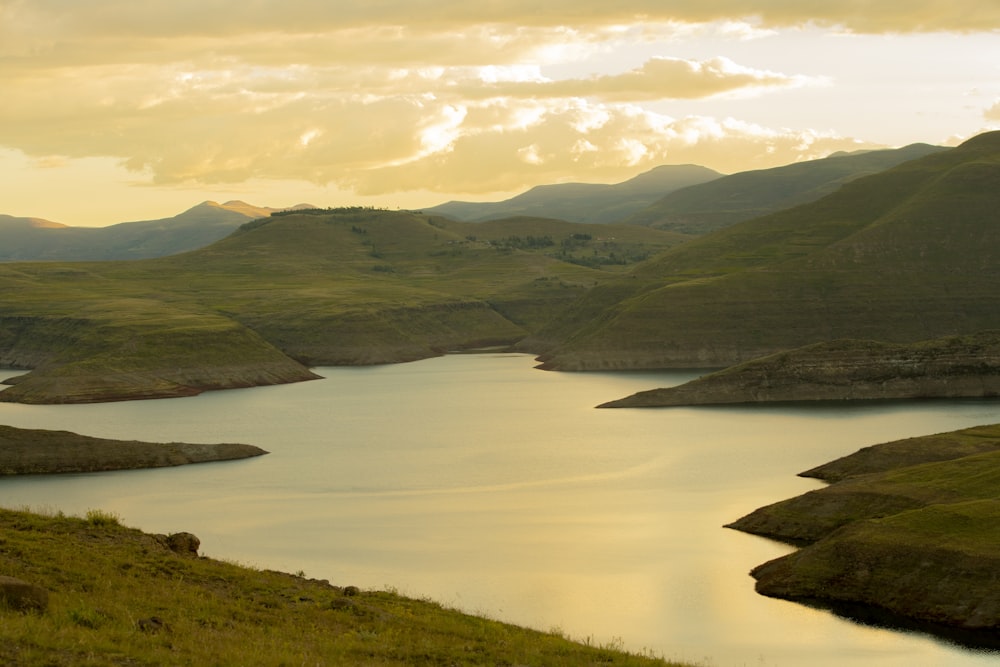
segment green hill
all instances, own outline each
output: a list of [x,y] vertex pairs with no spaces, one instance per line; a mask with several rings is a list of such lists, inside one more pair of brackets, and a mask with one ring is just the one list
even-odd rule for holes
[[614,226],[615,238],[599,236],[609,230],[551,220],[515,220],[483,227],[419,214],[352,208],[304,212],[259,219],[209,247],[175,256],[133,262],[0,264],[0,366],[31,369],[30,373],[7,381],[14,385],[0,394],[0,400],[27,402],[81,402],[188,395],[206,390],[315,379],[305,366],[327,364],[368,364],[413,360],[455,349],[511,344],[537,328],[595,284],[609,281],[631,262],[677,243],[685,237],[655,230]]
[[1000,327],[1000,182],[1000,131],[978,136],[953,149],[935,153],[844,185],[840,190],[813,203],[741,223],[678,246],[636,267],[625,279],[593,290],[558,321],[525,342],[528,347],[544,351],[545,368],[568,370],[727,366],[787,349],[840,338],[861,338],[903,343]]
[[757,217],[814,201],[833,192],[849,181],[880,172],[904,162],[946,149],[924,144],[915,144],[903,148],[833,155],[826,158],[791,164],[775,168],[742,172],[674,191],[621,221],[631,224],[644,225],[691,234],[703,234]]

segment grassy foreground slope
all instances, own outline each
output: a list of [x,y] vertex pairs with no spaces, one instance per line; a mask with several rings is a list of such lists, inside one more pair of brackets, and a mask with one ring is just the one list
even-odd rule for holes
[[486,228],[417,214],[353,208],[299,213],[261,219],[207,248],[175,256],[131,262],[0,264],[0,366],[31,369],[30,373],[8,381],[14,385],[0,394],[0,400],[27,402],[82,402],[189,395],[207,390],[315,379],[306,366],[324,364],[368,364],[415,360],[455,349],[511,344],[542,325],[593,285],[608,281],[629,262],[684,240],[679,235],[642,228],[618,228],[614,241],[604,237],[603,226],[577,225],[551,220],[497,222]]
[[895,620],[932,624],[925,629],[938,632],[950,628],[977,631],[962,640],[974,643],[997,641],[1000,624],[1000,500],[1000,424],[877,445],[803,474],[838,480],[829,486],[759,509],[733,523],[729,527],[806,546],[796,552],[757,567],[752,573],[762,594],[817,603],[828,606],[857,605],[889,613]]
[[48,609],[41,613],[18,613],[0,604],[0,664],[25,666],[94,665],[450,665],[666,665],[663,661],[603,647],[582,645],[558,636],[459,613],[428,601],[409,599],[390,592],[357,591],[320,581],[173,552],[161,537],[122,527],[114,517],[95,510],[84,519],[0,510],[0,572],[48,590]]
[[833,194],[810,204],[748,221],[683,244],[640,265],[620,282],[588,293],[568,315],[533,338],[532,345],[545,350],[544,367],[563,370],[727,366],[784,350],[841,337],[903,343],[1000,327],[1000,131],[977,136],[958,147],[911,161],[884,172],[852,181]]

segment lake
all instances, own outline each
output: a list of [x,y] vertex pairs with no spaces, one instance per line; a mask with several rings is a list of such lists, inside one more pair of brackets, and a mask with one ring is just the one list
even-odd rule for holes
[[451,355],[392,366],[316,369],[325,379],[299,384],[209,393],[190,398],[91,405],[43,406],[0,404],[0,423],[25,428],[63,429],[100,437],[168,442],[245,442],[272,452],[256,459],[154,470],[0,479],[0,505],[83,513],[94,508],[117,512],[128,525],[159,533],[189,531],[201,537],[201,554],[372,589],[393,589],[486,616],[591,641],[714,666],[955,666],[996,664],[997,655],[963,649],[929,637],[860,625],[823,611],[755,595],[749,569],[789,551],[789,547],[720,527],[758,507],[821,486],[795,474],[876,442],[1000,422],[1000,401],[936,401],[858,405],[597,410],[594,405],[638,391],[685,382],[693,373],[554,373],[535,370],[530,356],[507,354]]

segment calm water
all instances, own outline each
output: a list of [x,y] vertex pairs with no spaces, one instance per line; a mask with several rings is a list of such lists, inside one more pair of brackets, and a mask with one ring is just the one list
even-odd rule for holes
[[519,355],[459,355],[394,366],[317,369],[327,379],[301,384],[212,393],[193,398],[80,406],[27,406],[0,403],[0,423],[27,428],[67,429],[96,436],[157,441],[247,442],[272,452],[254,460],[156,470],[0,480],[0,506],[61,510],[79,515],[94,507],[119,513],[126,524],[154,532],[190,531],[201,537],[203,554],[374,589],[389,588],[488,616],[597,642],[619,641],[627,648],[717,666],[879,665],[904,667],[996,664],[998,656],[956,648],[931,638],[857,625],[828,613],[755,595],[749,569],[788,551],[787,547],[720,527],[762,505],[820,486],[794,473],[877,442],[1000,421],[1000,402],[935,402],[858,407],[595,410],[593,405],[640,390],[679,383],[693,375],[638,373],[567,374],[533,371],[531,357]]

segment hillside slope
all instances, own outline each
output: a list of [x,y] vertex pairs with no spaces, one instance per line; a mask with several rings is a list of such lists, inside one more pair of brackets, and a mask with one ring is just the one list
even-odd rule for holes
[[808,344],[842,338],[861,338],[903,343],[1000,327],[1000,131],[977,136],[956,148],[926,156],[881,173],[850,182],[835,193],[813,203],[735,225],[674,248],[642,264],[617,283],[593,290],[558,322],[538,333],[525,346],[543,352],[544,368],[564,370],[627,368],[723,367]]
[[6,665],[50,667],[129,665],[450,665],[454,664],[567,666],[586,665],[669,665],[664,660],[571,641],[566,638],[464,614],[427,600],[418,600],[383,591],[363,591],[356,587],[246,566],[197,555],[198,538],[187,533],[157,536],[122,526],[114,515],[92,509],[85,519],[0,509],[0,532],[3,536],[0,602],[8,591],[30,590],[34,596],[21,595],[43,609],[27,614],[0,604],[0,663]]
[[861,177],[881,172],[904,162],[946,149],[925,144],[914,144],[903,148],[833,155],[826,158],[791,164],[775,168],[736,173],[708,182],[679,189],[626,218],[622,222],[693,234],[704,234],[750,219],[814,201],[835,191],[844,184]]

